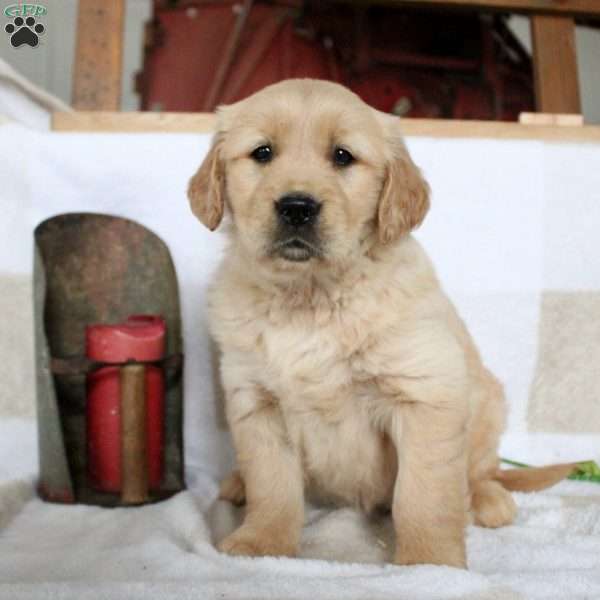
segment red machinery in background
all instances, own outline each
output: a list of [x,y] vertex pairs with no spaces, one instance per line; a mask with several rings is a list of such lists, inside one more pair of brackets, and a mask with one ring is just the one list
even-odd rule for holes
[[212,111],[217,105],[234,102],[273,82],[292,77],[309,77],[333,80],[348,86],[372,106],[384,111],[410,117],[503,120],[516,120],[520,112],[534,110],[532,67],[530,57],[506,25],[506,16],[429,10],[421,9],[311,0],[245,0],[236,2],[227,0],[154,0],[154,19],[147,26],[144,69],[137,79],[143,110],[185,111]]

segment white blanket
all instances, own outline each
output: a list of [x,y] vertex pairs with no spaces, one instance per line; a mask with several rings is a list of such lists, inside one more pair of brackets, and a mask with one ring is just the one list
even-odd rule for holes
[[[105,135],[36,133],[11,124],[0,127],[0,381],[0,598],[216,598],[364,598],[427,599],[600,598],[600,485],[567,482],[539,495],[516,495],[520,510],[516,525],[498,530],[468,528],[469,572],[433,566],[399,567],[385,564],[392,547],[391,524],[385,520],[370,521],[348,508],[334,511],[309,507],[300,560],[228,558],[216,552],[211,541],[232,528],[240,515],[226,504],[214,503],[218,479],[231,466],[232,454],[227,434],[217,424],[203,306],[205,287],[222,249],[221,235],[207,232],[191,217],[184,195],[186,182],[207,149],[208,137],[193,135]],[[434,188],[433,211],[419,235],[438,267],[440,277],[468,323],[488,365],[504,380],[512,410],[502,451],[506,456],[528,462],[600,458],[600,422],[595,383],[600,381],[595,320],[577,318],[594,309],[600,293],[600,244],[596,235],[600,214],[599,146],[552,145],[523,141],[410,139],[408,145]],[[45,504],[35,497],[36,447],[33,408],[30,288],[33,226],[57,212],[87,210],[131,217],[157,232],[170,246],[178,272],[182,295],[186,359],[186,473],[189,490],[163,503],[131,510]]]

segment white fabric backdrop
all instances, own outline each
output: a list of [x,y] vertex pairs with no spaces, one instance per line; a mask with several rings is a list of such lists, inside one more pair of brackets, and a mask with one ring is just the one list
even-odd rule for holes
[[[433,209],[417,235],[428,249],[443,283],[469,325],[488,365],[504,381],[511,406],[510,432],[526,432],[526,409],[536,356],[539,321],[540,294],[546,290],[600,290],[600,263],[596,229],[600,220],[600,145],[591,144],[546,144],[534,141],[506,141],[414,138],[408,142],[416,162],[421,165],[433,189]],[[207,232],[190,214],[185,197],[186,182],[201,160],[209,141],[209,136],[150,134],[65,134],[32,132],[13,124],[0,128],[2,155],[0,166],[0,201],[5,206],[0,225],[4,248],[0,261],[0,273],[30,274],[32,259],[31,230],[45,217],[62,212],[87,210],[131,217],[154,230],[170,245],[180,280],[188,358],[198,371],[186,374],[189,399],[201,389],[199,381],[205,377],[203,293],[222,246],[221,234]],[[192,414],[194,405],[210,404],[205,401],[188,403]]]

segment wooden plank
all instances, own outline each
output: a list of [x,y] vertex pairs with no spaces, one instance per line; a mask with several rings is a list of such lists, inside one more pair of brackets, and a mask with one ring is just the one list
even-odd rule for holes
[[536,103],[536,108],[539,112],[554,113],[581,113],[581,105],[579,89],[575,41],[575,26],[573,18],[540,15],[531,17],[531,25]]
[[[405,135],[419,137],[480,138],[505,139],[532,139],[562,141],[600,142],[600,126],[538,125],[526,125],[514,122],[428,119],[402,119],[402,128]],[[177,133],[212,133],[217,122],[214,113],[163,113],[141,112],[118,113],[114,112],[59,112],[53,114],[52,126],[54,131],[69,132],[117,132],[140,133],[148,132]]]
[[52,128],[56,131],[118,132],[139,132],[204,133],[213,131],[216,121],[214,113],[139,112],[83,111],[75,111],[73,112],[55,112],[52,116]]
[[73,105],[76,109],[87,110],[119,110],[121,101],[121,91],[124,13],[124,0],[79,0],[76,53],[75,57],[73,87]]
[[523,112],[519,114],[519,123],[530,125],[547,125],[570,126],[580,126],[584,124],[583,115],[579,114],[560,114]]
[[121,433],[121,503],[126,504],[141,504],[148,500],[148,473],[146,427],[146,391],[145,381],[146,371],[143,365],[136,364],[122,366],[119,371],[120,377],[120,411]]
[[514,122],[456,120],[419,119],[403,119],[402,124],[402,132],[409,137],[458,138],[522,139],[526,139],[561,142],[591,142],[600,143],[600,126],[526,125]]
[[[495,10],[536,14],[543,14],[566,15],[581,17],[586,16],[600,16],[600,2],[596,0],[351,0],[355,3],[368,4],[406,5],[440,7],[447,7]],[[348,0],[337,0],[341,2],[348,2]]]

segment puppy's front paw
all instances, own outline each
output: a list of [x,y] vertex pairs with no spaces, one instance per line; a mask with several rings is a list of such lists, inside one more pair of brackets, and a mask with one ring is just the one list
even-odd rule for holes
[[441,565],[464,569],[468,568],[467,567],[465,546],[464,541],[445,539],[432,539],[428,540],[422,539],[413,544],[407,544],[398,543],[394,558],[394,563],[403,566],[424,564]]
[[297,543],[285,538],[285,531],[277,531],[274,529],[258,530],[248,526],[243,525],[219,543],[217,547],[220,551],[231,555],[250,556],[285,556],[292,557],[297,555]]

